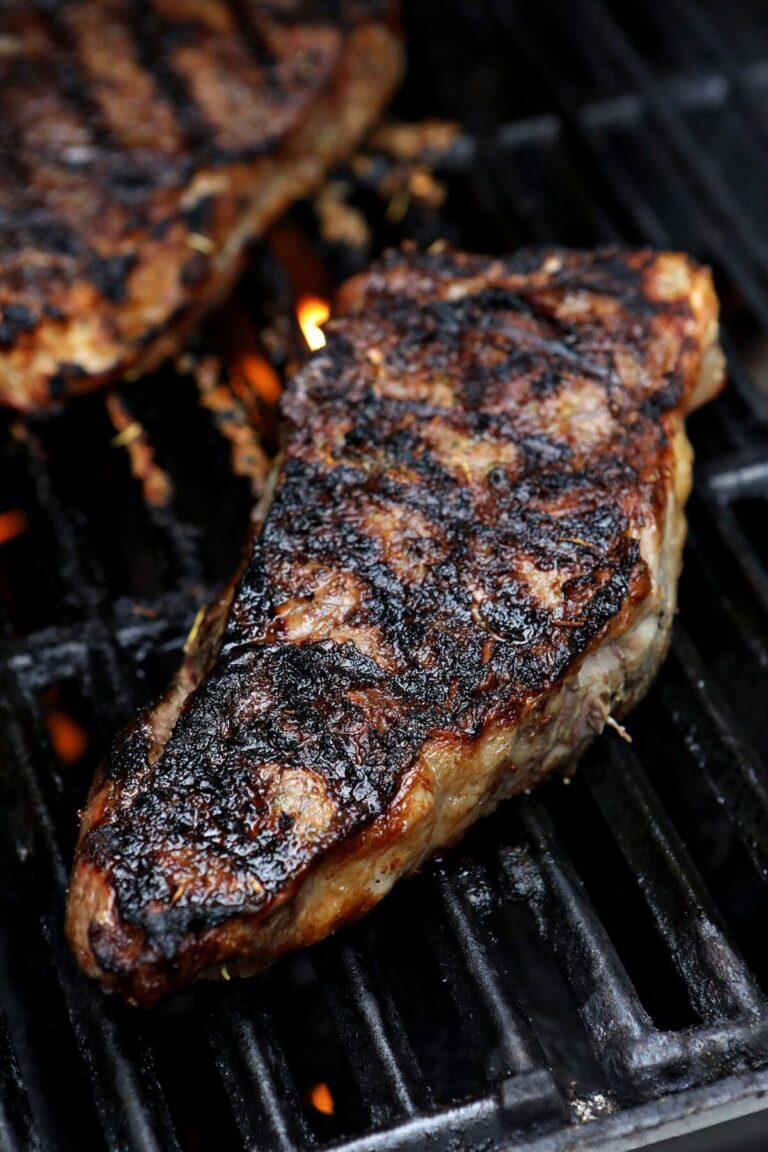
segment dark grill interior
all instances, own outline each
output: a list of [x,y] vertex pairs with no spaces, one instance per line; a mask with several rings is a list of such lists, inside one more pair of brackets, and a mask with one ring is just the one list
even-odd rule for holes
[[[235,301],[201,338],[186,371],[170,369],[110,401],[92,396],[57,420],[30,426],[5,415],[0,432],[0,785],[0,1149],[300,1149],[316,1144],[354,1149],[569,1149],[585,1127],[597,1149],[623,1134],[673,1128],[684,1113],[753,1108],[768,1088],[768,780],[768,596],[766,391],[768,387],[768,26],[760,0],[645,0],[641,3],[416,0],[407,7],[411,72],[394,114],[409,121],[437,115],[461,121],[461,134],[432,166],[447,198],[438,206],[418,189],[380,192],[391,161],[378,153],[335,174],[371,227],[370,253],[410,235],[427,244],[440,237],[488,252],[543,240],[582,245],[614,241],[684,247],[715,265],[723,302],[731,387],[691,423],[698,472],[673,651],[649,699],[629,721],[632,746],[606,735],[567,788],[559,780],[505,807],[453,853],[401,887],[360,925],[248,982],[194,987],[151,1014],[128,1010],[81,980],[62,938],[63,906],[79,807],[110,736],[170,675],[200,603],[229,575],[244,537],[251,497],[248,475],[233,475],[231,429],[253,402],[237,387],[241,350],[260,336],[280,369],[297,353],[291,299],[299,269],[309,292],[362,266],[369,252],[323,237],[314,208],[301,205],[271,245],[259,249]],[[195,372],[207,355],[225,383],[234,414],[229,421],[201,403]]]

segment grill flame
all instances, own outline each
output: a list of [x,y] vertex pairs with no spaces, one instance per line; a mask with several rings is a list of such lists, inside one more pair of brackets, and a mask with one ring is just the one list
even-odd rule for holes
[[268,404],[276,405],[281,389],[280,377],[270,363],[260,354],[253,352],[245,352],[240,358],[236,365],[250,389],[255,394]]
[[313,1107],[322,1114],[330,1116],[334,1114],[334,1101],[330,1089],[326,1083],[320,1082],[311,1089],[310,1096],[310,1100]]
[[5,543],[24,533],[28,528],[28,520],[26,514],[19,508],[0,513],[0,544]]
[[296,308],[298,321],[308,347],[313,351],[323,348],[327,342],[321,326],[328,319],[330,314],[330,307],[328,301],[316,296],[305,295],[298,298]]
[[62,709],[56,708],[46,712],[44,716],[45,724],[55,753],[58,760],[65,765],[75,764],[84,756],[88,746],[88,737],[82,726],[68,713]]

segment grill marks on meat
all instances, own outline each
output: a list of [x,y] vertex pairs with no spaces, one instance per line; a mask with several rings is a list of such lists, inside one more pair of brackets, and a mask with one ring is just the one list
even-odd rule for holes
[[12,0],[0,7],[0,401],[24,410],[42,409],[114,378],[146,372],[175,350],[195,319],[223,293],[238,272],[244,243],[263,230],[293,200],[306,193],[377,117],[401,74],[401,46],[391,27],[392,5],[371,0],[229,0],[69,0],[61,4]]
[[68,910],[68,934],[84,970],[135,1001],[147,1002],[225,962],[233,972],[257,968],[288,948],[310,943],[375,904],[394,882],[496,805],[579,755],[613,711],[620,716],[645,691],[666,649],[681,555],[691,463],[681,418],[722,385],[716,303],[709,274],[681,255],[609,250],[591,254],[546,251],[493,260],[444,251],[394,254],[342,289],[339,316],[327,325],[328,346],[295,377],[284,396],[285,446],[240,573],[208,615],[172,689],[118,738],[96,781],[84,819]]

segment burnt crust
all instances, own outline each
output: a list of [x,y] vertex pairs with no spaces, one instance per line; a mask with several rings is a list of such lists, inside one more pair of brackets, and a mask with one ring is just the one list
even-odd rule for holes
[[41,410],[124,374],[144,372],[175,350],[188,326],[225,290],[239,270],[243,243],[266,227],[291,200],[306,193],[335,159],[340,158],[383,109],[401,74],[402,52],[394,27],[395,5],[368,0],[236,0],[204,5],[191,0],[29,0],[11,0],[0,7],[0,401],[25,410]]
[[702,372],[705,349],[716,333],[716,308],[709,275],[682,255],[610,250],[584,254],[545,249],[494,261],[443,250],[395,253],[341,291],[338,316],[327,325],[328,344],[291,382],[283,400],[285,444],[267,517],[252,538],[242,573],[209,622],[206,646],[180,695],[184,703],[168,737],[158,741],[151,710],[119,737],[95,784],[79,848],[74,897],[97,878],[109,887],[109,909],[90,920],[84,944],[82,919],[71,911],[70,932],[88,969],[136,999],[149,999],[228,954],[225,933],[232,918],[255,923],[289,899],[311,867],[386,816],[429,739],[470,748],[493,726],[512,728],[555,691],[606,636],[622,635],[654,579],[641,552],[641,536],[660,532],[674,469],[671,440]]

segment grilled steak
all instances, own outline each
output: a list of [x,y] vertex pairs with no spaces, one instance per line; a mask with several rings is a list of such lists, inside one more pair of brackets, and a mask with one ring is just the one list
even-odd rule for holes
[[41,410],[112,379],[145,373],[175,351],[195,320],[228,288],[239,270],[244,245],[295,199],[306,193],[376,118],[400,77],[402,53],[386,0],[162,0],[32,0],[10,0],[0,7],[0,401],[24,410]]
[[607,250],[589,254],[551,250],[492,260],[444,250],[393,255],[342,289],[339,314],[327,327],[328,345],[297,374],[284,396],[285,446],[240,573],[205,618],[167,695],[122,733],[98,775],[84,817],[68,908],[68,935],[84,971],[136,1002],[149,1003],[196,975],[255,970],[286,950],[313,942],[373,906],[396,882],[499,803],[578,758],[609,718],[621,717],[646,690],[666,650],[675,601],[692,464],[683,415],[715,393],[723,380],[711,275],[680,254]]

